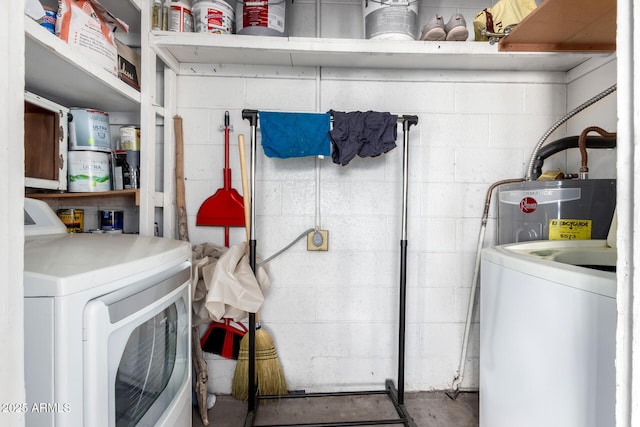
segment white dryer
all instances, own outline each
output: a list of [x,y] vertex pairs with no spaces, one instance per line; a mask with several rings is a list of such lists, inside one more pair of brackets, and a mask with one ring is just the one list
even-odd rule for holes
[[26,413],[26,426],[66,427],[89,426],[95,427],[142,426],[191,427],[191,398],[190,305],[191,248],[188,243],[165,238],[122,234],[116,235],[80,233],[67,233],[64,225],[44,202],[25,198],[24,299],[25,323],[25,366],[26,400],[19,409]]

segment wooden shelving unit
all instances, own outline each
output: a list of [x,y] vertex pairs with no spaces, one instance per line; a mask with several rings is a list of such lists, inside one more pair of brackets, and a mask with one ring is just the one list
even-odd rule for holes
[[33,198],[43,200],[51,205],[60,204],[70,200],[82,199],[86,204],[105,204],[122,201],[124,199],[129,199],[133,201],[136,207],[140,205],[140,191],[137,189],[127,189],[123,190],[100,192],[91,192],[77,193],[73,192],[61,193],[29,193],[25,194],[25,197]]
[[515,27],[511,33],[499,42],[499,51],[504,52],[616,52],[616,24],[617,4],[616,0],[546,0]]

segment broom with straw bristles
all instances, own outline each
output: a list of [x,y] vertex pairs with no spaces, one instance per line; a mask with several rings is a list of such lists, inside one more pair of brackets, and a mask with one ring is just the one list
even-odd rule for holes
[[[262,328],[256,313],[255,350],[255,376],[254,380],[258,385],[258,395],[281,395],[287,392],[285,377],[276,351],[274,342],[270,334]],[[232,382],[232,393],[237,399],[247,401],[249,396],[249,376],[248,372],[249,358],[249,334],[247,333],[242,338],[237,362]],[[250,229],[250,200],[248,190],[248,182],[244,144],[244,136],[239,134],[238,139],[242,180],[245,220],[247,239],[247,253],[249,253]]]
[[[270,334],[262,328],[257,320],[255,338],[256,342],[255,347],[256,377],[254,380],[258,385],[258,394],[264,396],[281,395],[287,392],[286,380],[275,347],[274,342]],[[232,384],[232,392],[233,396],[240,400],[248,401],[248,369],[249,349],[248,334],[245,334],[240,344],[240,349]]]

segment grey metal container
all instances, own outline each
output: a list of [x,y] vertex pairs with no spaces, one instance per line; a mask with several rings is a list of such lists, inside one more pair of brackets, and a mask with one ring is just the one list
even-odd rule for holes
[[[585,180],[529,181],[520,183],[506,184],[498,187],[498,244],[512,243],[536,240],[548,240],[551,220],[577,220],[582,229],[578,235],[567,234],[562,238],[584,238],[589,230],[591,239],[607,239],[616,204],[616,179],[593,179]],[[551,226],[559,227],[559,221],[554,221]]]

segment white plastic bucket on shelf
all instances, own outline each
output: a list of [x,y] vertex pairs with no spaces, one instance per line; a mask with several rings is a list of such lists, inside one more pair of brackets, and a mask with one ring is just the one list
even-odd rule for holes
[[285,16],[286,10],[286,0],[242,1],[244,0],[238,0],[236,4],[236,33],[247,35],[282,36],[286,36]]
[[418,9],[419,5],[418,0],[363,0],[363,11],[365,34],[365,39],[394,40],[417,40],[417,33]]
[[172,0],[169,5],[168,18],[168,30],[178,32],[193,32],[193,18],[190,4],[185,0]]
[[109,153],[89,151],[68,151],[68,192],[99,192],[111,190],[110,174]]
[[235,13],[234,9],[228,2],[220,0],[201,0],[194,2],[192,7],[192,11],[194,22],[194,28],[195,32],[202,32],[214,34],[232,34],[235,26]]

